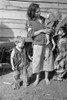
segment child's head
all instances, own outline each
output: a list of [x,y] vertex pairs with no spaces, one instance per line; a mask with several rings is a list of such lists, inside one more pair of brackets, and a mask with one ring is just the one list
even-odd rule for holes
[[58,30],[58,35],[61,36],[63,36],[65,33],[63,27],[60,27],[59,32]]
[[17,36],[14,41],[16,45],[18,48],[22,48],[23,47],[25,42],[24,38],[20,37],[22,36]]

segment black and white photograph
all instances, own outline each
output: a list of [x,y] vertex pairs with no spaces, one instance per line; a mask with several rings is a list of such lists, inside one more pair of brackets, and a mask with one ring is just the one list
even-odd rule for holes
[[67,0],[0,0],[0,100],[67,100]]

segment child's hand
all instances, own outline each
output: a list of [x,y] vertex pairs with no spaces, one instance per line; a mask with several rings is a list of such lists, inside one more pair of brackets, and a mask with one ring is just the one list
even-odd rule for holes
[[14,71],[14,66],[12,66],[12,70]]

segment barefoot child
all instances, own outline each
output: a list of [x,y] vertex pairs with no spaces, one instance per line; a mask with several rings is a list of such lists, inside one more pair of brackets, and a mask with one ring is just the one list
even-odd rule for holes
[[[26,68],[27,70],[26,65],[26,57],[24,43],[24,39],[23,38],[19,36],[20,37],[17,37],[14,41],[16,45],[16,46],[12,51],[11,56],[11,60],[12,70],[14,71],[14,75],[15,83],[13,84],[13,88],[16,89],[16,88],[20,88],[20,77],[21,75],[23,80],[23,84],[26,88],[27,84],[27,77]],[[22,74],[23,74],[23,75],[22,76]]]
[[67,54],[66,47],[67,42],[66,44],[67,38],[65,31],[65,27],[60,27],[60,29],[59,29],[57,34],[58,34],[57,46],[58,50],[56,59],[55,60],[55,64],[56,74],[53,78],[53,79],[58,80],[59,80],[59,81],[63,79],[64,74],[66,73],[65,69],[66,59],[66,52]]

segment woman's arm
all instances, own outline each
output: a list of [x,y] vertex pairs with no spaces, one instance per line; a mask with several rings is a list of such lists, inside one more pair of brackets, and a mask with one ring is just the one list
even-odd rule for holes
[[42,29],[35,31],[33,30],[32,25],[33,24],[27,25],[28,27],[27,28],[27,32],[28,32],[27,36],[31,38],[32,37],[40,34],[41,32],[46,33],[51,31],[53,29],[47,29],[49,28]]
[[41,32],[46,33],[51,31],[51,29],[50,29],[44,28],[46,29],[37,30],[39,31],[34,32],[34,36],[35,36],[41,33]]

